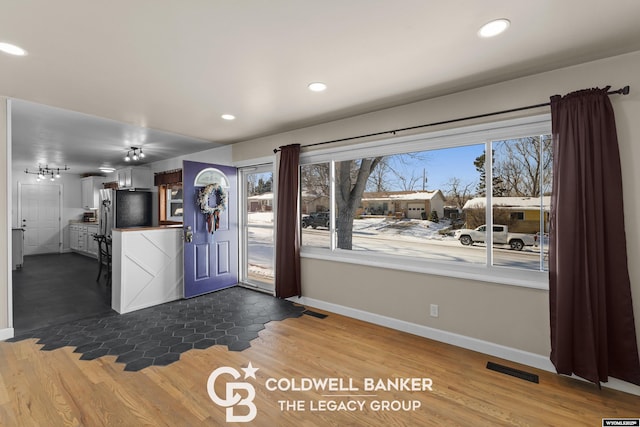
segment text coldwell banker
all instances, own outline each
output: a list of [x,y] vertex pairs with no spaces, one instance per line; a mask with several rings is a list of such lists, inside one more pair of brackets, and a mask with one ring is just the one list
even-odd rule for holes
[[429,378],[390,378],[384,379],[368,378],[364,378],[362,388],[355,385],[352,378],[303,378],[299,379],[293,378],[268,378],[265,383],[267,390],[272,391],[308,391],[313,390],[327,392],[348,392],[363,391],[367,392],[382,391],[409,391],[413,392],[432,391],[433,381]]

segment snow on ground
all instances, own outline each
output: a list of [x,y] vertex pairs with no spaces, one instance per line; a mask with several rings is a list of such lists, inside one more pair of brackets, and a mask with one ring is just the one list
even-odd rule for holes
[[[370,235],[379,237],[398,238],[405,240],[435,240],[446,241],[455,240],[452,236],[448,236],[440,232],[450,227],[450,222],[446,218],[437,223],[425,220],[411,219],[398,219],[386,217],[365,217],[361,219],[354,219],[353,230],[354,234],[365,236]],[[252,212],[248,214],[248,222],[249,226],[274,225],[274,216],[273,212]]]
[[425,220],[409,219],[397,219],[378,217],[366,217],[362,219],[355,219],[353,233],[363,235],[378,235],[378,237],[386,237],[411,241],[438,240],[443,241],[456,240],[452,237],[440,232],[450,227],[450,223],[447,219],[437,223]]
[[257,224],[274,224],[274,212],[249,212],[248,215],[248,222],[250,225]]
[[[483,264],[486,260],[486,250],[484,245],[464,246],[452,236],[445,232],[450,226],[449,220],[444,219],[437,223],[425,220],[409,219],[398,219],[386,217],[365,217],[361,219],[355,219],[353,225],[353,250],[392,253],[396,255],[450,261],[462,261]],[[249,213],[249,245],[248,256],[249,272],[257,277],[268,277],[273,274],[273,213],[269,212]],[[494,264],[536,270],[540,264],[540,247],[528,247],[519,252],[497,246],[493,256]],[[302,230],[302,246],[319,247],[329,247],[330,237],[327,229],[321,227],[316,229],[307,228]]]

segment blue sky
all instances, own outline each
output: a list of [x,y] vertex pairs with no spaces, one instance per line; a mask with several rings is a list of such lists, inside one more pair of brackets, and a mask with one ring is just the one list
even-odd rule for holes
[[[475,190],[479,175],[475,168],[474,163],[475,159],[483,153],[485,147],[484,143],[475,145],[434,150],[419,153],[420,159],[409,159],[403,167],[405,177],[417,176],[421,177],[423,173],[423,169],[426,170],[427,182],[427,190],[434,190],[439,189],[446,193],[447,183],[454,177],[460,178],[461,184],[473,183],[473,190]],[[421,190],[422,186],[418,184],[415,189]],[[391,190],[399,190],[402,188],[391,188]]]

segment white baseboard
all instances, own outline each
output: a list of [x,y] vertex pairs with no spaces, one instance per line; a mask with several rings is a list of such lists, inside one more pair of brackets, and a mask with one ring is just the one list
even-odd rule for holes
[[[292,302],[342,315],[426,338],[500,358],[547,371],[555,373],[555,368],[548,357],[541,355],[454,333],[441,330],[385,316],[356,309],[303,296],[290,298]],[[602,383],[603,387],[609,388],[640,396],[640,387],[611,377],[607,383]],[[573,378],[584,381],[580,377],[572,376]]]
[[9,339],[14,337],[14,328],[6,328],[4,329],[0,329],[0,340],[4,340]]

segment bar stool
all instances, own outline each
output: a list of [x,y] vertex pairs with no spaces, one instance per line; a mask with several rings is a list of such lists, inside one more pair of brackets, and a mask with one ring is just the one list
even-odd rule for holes
[[111,263],[112,259],[111,252],[111,239],[109,236],[94,234],[93,237],[98,243],[98,253],[99,271],[97,276],[96,281],[99,281],[104,267],[105,271],[104,273],[107,280],[107,285],[111,285]]

